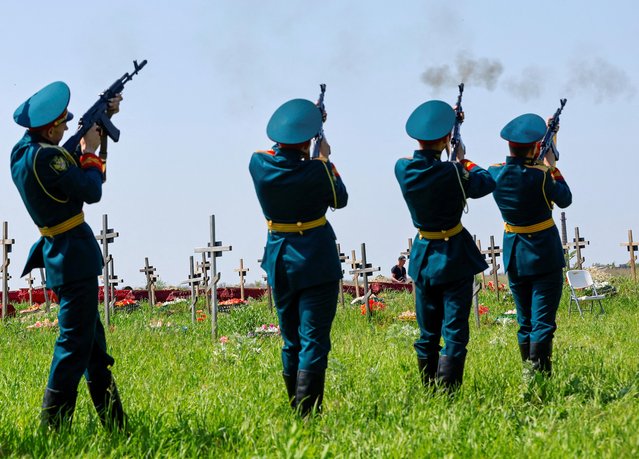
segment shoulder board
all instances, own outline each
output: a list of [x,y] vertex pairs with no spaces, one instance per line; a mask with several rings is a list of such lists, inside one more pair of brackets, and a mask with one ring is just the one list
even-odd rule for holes
[[275,151],[273,150],[259,150],[255,152],[257,153],[266,154],[272,155],[275,155]]
[[507,163],[503,162],[501,163],[496,163],[491,165],[490,167],[501,167],[505,165]]
[[539,170],[543,172],[547,172],[549,169],[547,166],[539,164],[534,164],[536,165],[525,165],[525,167]]

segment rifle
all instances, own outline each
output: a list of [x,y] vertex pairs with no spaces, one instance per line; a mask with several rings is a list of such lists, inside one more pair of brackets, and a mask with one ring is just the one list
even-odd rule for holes
[[560,99],[560,106],[550,120],[548,124],[546,132],[541,142],[541,146],[540,153],[537,159],[538,161],[542,162],[546,154],[551,150],[557,160],[559,160],[559,153],[554,143],[553,139],[559,128],[559,118],[564,106],[565,106],[567,99]]
[[131,74],[126,73],[120,78],[115,81],[110,87],[100,94],[98,100],[83,114],[78,123],[78,131],[68,139],[63,145],[66,150],[75,155],[81,139],[91,128],[95,123],[101,128],[102,134],[102,140],[100,150],[100,157],[105,160],[107,155],[106,149],[107,139],[107,135],[115,142],[119,141],[120,130],[113,125],[107,112],[108,105],[108,101],[123,91],[125,84],[129,81],[147,64],[147,60],[143,60],[140,64],[134,59],[134,70]]
[[457,153],[457,147],[461,144],[460,127],[463,122],[462,112],[462,108],[461,104],[464,87],[464,83],[460,83],[458,86],[459,90],[459,94],[457,100],[455,112],[456,118],[453,130],[453,134],[451,140],[451,151],[450,160],[455,162]]
[[[314,143],[313,150],[311,156],[311,160],[319,157],[321,143],[324,137],[323,125],[322,127],[314,139]],[[326,89],[326,84],[320,84],[321,92],[317,104],[316,104],[322,115],[323,120],[326,115],[325,107],[324,102],[324,97]]]

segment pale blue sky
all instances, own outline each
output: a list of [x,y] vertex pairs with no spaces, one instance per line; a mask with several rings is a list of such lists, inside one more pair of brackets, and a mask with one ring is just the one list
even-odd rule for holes
[[[0,146],[7,158],[1,172],[0,220],[9,221],[10,236],[16,239],[10,268],[12,289],[25,285],[18,277],[30,246],[39,237],[12,183],[8,165],[9,152],[23,132],[12,120],[13,110],[29,95],[54,80],[64,80],[72,89],[70,108],[78,117],[92,104],[98,93],[131,68],[133,59],[148,59],[149,64],[126,88],[121,113],[113,120],[122,131],[120,143],[110,145],[109,174],[101,203],[85,207],[88,221],[97,235],[105,212],[120,236],[111,247],[117,274],[133,287],[145,283],[139,270],[148,256],[163,280],[173,285],[187,278],[189,256],[208,241],[208,215],[216,214],[218,239],[234,248],[217,261],[224,283],[235,284],[240,257],[249,269],[249,281],[262,277],[258,263],[267,233],[247,168],[251,152],[272,146],[264,131],[270,115],[281,103],[296,97],[316,100],[320,83],[327,83],[326,104],[329,116],[324,130],[333,150],[333,160],[344,179],[350,196],[347,208],[327,214],[346,253],[366,242],[369,260],[386,274],[415,231],[392,171],[397,158],[410,155],[416,146],[404,131],[405,121],[415,107],[431,97],[456,102],[459,59],[497,69],[490,80],[472,73],[465,81],[463,138],[470,158],[484,167],[504,160],[508,148],[498,135],[505,122],[529,111],[550,117],[563,96],[567,98],[559,135],[560,167],[574,194],[573,204],[566,210],[570,236],[576,225],[591,243],[585,252],[587,262],[627,262],[627,252],[620,245],[631,228],[639,240],[638,187],[635,170],[639,61],[636,2],[619,0],[605,2],[561,1],[360,1],[170,1],[38,2],[4,4],[0,25],[3,68],[0,79]],[[471,203],[462,223],[486,245],[493,234],[501,245],[502,222],[491,196]],[[421,79],[427,69],[443,71],[446,64],[452,79],[436,89]]]

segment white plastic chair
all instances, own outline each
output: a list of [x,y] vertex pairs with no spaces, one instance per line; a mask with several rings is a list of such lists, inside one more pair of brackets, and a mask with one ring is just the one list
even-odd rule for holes
[[[590,301],[590,312],[593,312],[593,302],[598,302],[601,313],[605,313],[601,300],[605,299],[605,295],[601,295],[597,293],[595,286],[590,273],[586,270],[570,270],[566,272],[567,280],[571,290],[571,296],[569,302],[569,315],[572,308],[572,302],[575,302],[581,316],[583,319],[583,313],[580,302]],[[577,291],[586,289],[587,288],[592,288],[592,295],[577,296]]]

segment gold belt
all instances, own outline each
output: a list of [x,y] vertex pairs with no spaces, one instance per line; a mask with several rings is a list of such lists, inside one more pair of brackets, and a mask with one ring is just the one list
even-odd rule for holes
[[70,230],[75,227],[78,226],[84,222],[84,213],[80,211],[80,213],[66,220],[61,223],[51,227],[47,227],[39,228],[40,234],[45,237],[52,237],[63,233]]
[[325,216],[323,216],[317,219],[308,222],[286,223],[276,223],[271,220],[267,220],[267,226],[269,231],[284,232],[290,233],[299,232],[300,234],[304,231],[323,226],[328,222]]
[[463,230],[463,226],[461,222],[454,227],[450,229],[433,232],[431,231],[426,231],[419,229],[420,239],[439,240],[448,240],[449,238],[458,234]]
[[542,231],[550,228],[555,225],[554,221],[552,217],[547,220],[543,221],[539,223],[527,226],[519,226],[511,225],[505,222],[505,231],[509,233],[515,233],[519,234],[526,233],[533,233]]

